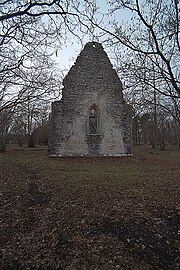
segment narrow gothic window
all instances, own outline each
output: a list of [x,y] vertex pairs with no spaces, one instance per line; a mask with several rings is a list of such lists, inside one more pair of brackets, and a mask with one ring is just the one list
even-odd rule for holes
[[98,132],[98,122],[97,111],[93,108],[91,108],[89,115],[89,134],[97,134]]

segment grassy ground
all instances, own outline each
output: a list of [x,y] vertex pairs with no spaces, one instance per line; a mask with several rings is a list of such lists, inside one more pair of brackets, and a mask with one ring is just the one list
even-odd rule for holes
[[42,148],[31,149],[23,148],[15,148],[11,146],[6,153],[0,155],[0,159],[1,213],[2,218],[1,229],[1,257],[0,270],[42,270],[46,269],[73,270],[101,270],[126,269],[130,270],[149,269],[180,269],[180,152],[172,151],[165,151],[154,155],[151,149],[142,147],[136,148],[134,157],[84,158],[68,158],[52,159],[48,158],[46,149]]

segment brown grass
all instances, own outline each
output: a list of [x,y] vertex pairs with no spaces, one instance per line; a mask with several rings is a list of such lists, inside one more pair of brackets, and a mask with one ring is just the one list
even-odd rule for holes
[[11,146],[6,153],[0,155],[0,183],[2,191],[0,195],[2,203],[1,212],[2,217],[1,236],[2,259],[0,269],[4,270],[27,269],[33,270],[56,269],[68,270],[83,269],[91,270],[136,269],[179,269],[180,261],[180,178],[180,152],[174,151],[166,151],[156,154],[148,147],[135,148],[135,157],[77,158],[68,158],[50,159],[45,148],[28,149]]

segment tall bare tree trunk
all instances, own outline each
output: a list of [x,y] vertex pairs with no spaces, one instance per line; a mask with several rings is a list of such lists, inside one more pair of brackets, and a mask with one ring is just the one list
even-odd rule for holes
[[[154,153],[158,152],[157,151],[157,105],[156,92],[155,87],[154,88],[154,124],[153,137]],[[154,86],[155,86],[155,78],[154,80]]]
[[2,153],[6,151],[6,146],[7,146],[6,142],[2,139],[0,139],[0,153]]

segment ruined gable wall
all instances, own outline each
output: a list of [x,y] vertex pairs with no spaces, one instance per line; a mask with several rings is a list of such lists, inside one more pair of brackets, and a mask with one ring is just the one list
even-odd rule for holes
[[[126,135],[123,115],[124,113],[124,103],[122,95],[122,88],[121,83],[118,77],[101,45],[97,43],[88,43],[78,57],[74,66],[70,70],[64,81],[64,88],[61,102],[57,104],[56,112],[60,106],[61,108],[58,114],[54,111],[53,119],[55,118],[54,132],[56,139],[54,137],[54,146],[55,152],[61,155],[87,155],[92,154],[90,145],[92,145],[94,139],[94,144],[96,144],[96,155],[117,155],[126,152],[127,144],[124,139]],[[93,136],[87,136],[88,110],[92,104],[96,104],[100,110],[100,114],[99,135]]]

